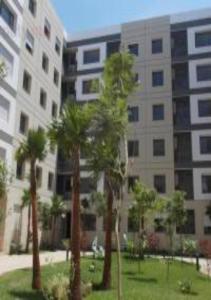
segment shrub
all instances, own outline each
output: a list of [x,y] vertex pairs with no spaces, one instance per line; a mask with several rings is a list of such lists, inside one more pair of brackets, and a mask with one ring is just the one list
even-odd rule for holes
[[183,294],[190,294],[192,290],[192,282],[189,280],[183,280],[178,282],[180,290]]
[[159,246],[159,237],[154,233],[152,233],[148,235],[147,238],[147,247],[150,252],[156,252],[158,250]]
[[193,240],[189,239],[185,239],[187,240],[184,240],[183,245],[184,254],[190,256],[194,256],[196,254],[197,250],[197,242]]
[[51,278],[49,279],[43,290],[43,294],[46,300],[68,300],[69,298],[69,278],[63,274],[58,274]]

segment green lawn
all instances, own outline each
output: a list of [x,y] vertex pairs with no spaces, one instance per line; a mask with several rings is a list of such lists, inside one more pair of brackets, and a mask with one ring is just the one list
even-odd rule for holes
[[[137,262],[125,259],[123,261],[123,280],[124,300],[207,300],[211,299],[211,281],[205,277],[196,272],[194,266],[183,264],[183,265],[179,262],[172,264],[170,268],[170,279],[168,284],[166,280],[166,265],[162,262],[157,260],[147,259],[142,264],[142,269],[140,275],[138,272]],[[30,270],[22,270],[6,274],[0,278],[0,300],[43,300],[42,295],[34,292],[30,289],[31,274]],[[100,281],[102,269],[102,261],[97,261],[97,271],[93,274],[88,271],[92,259],[84,259],[83,262],[82,275],[85,280],[97,283]],[[116,272],[115,256],[114,258],[113,271],[113,288],[110,292],[94,291],[86,300],[110,300],[116,299],[116,292],[114,288],[116,284],[115,276]],[[65,263],[44,267],[42,270],[43,281],[45,281],[55,273],[60,272],[68,273],[69,265]],[[193,295],[182,295],[178,289],[178,281],[182,279],[191,279],[193,282]]]

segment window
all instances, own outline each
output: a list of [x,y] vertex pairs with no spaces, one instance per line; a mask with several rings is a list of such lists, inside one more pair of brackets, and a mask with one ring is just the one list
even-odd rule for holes
[[0,15],[10,28],[14,31],[15,29],[15,16],[9,7],[4,0],[3,0],[1,1],[0,2]]
[[19,130],[21,134],[26,135],[28,131],[29,121],[28,115],[27,117],[24,113],[21,113],[20,118],[20,123]]
[[53,190],[54,182],[54,174],[50,172],[48,174],[48,190],[51,191]]
[[186,213],[186,220],[185,224],[181,227],[177,227],[177,230],[176,230],[178,234],[195,234],[195,214],[194,210],[187,210]]
[[23,180],[25,175],[25,163],[17,162],[16,171],[16,178],[19,180]]
[[82,90],[83,94],[88,94],[97,93],[99,90],[99,80],[97,79],[92,80],[92,79],[90,80],[84,80],[82,83]]
[[164,120],[164,105],[160,104],[161,105],[153,105],[153,121],[159,121]]
[[211,136],[201,136],[200,139],[200,150],[201,154],[211,154]]
[[128,44],[128,49],[131,55],[132,54],[136,56],[140,55],[139,54],[139,45],[137,44],[130,44],[129,46]]
[[9,117],[10,105],[9,101],[8,101],[0,95],[0,120],[6,122],[10,121],[9,120]]
[[29,31],[28,29],[26,32],[25,42],[25,46],[28,52],[32,55],[34,50],[34,38],[33,36]]
[[29,94],[31,93],[31,89],[32,79],[31,75],[26,71],[24,71],[23,76],[23,88],[25,91],[26,92]]
[[132,189],[133,190],[134,187],[137,180],[139,180],[139,177],[137,176],[129,176],[128,179],[128,191],[129,193]]
[[130,232],[134,233],[139,231],[139,228],[140,224],[139,219],[138,221],[136,217],[135,219],[133,214],[129,209],[128,220],[128,232]]
[[211,175],[202,175],[202,193],[205,194],[210,194],[211,192]]
[[60,55],[61,49],[61,43],[58,37],[56,37],[55,46],[55,50],[58,55]]
[[163,224],[163,219],[161,218],[157,218],[154,220],[154,224],[155,232],[158,233],[164,233],[165,231],[165,226]]
[[211,31],[207,31],[203,32],[199,32],[195,34],[195,46],[198,47],[202,47],[211,46]]
[[153,155],[156,156],[164,156],[165,154],[165,140],[161,139],[157,139],[153,140]]
[[100,49],[94,49],[92,50],[84,51],[83,56],[83,63],[86,64],[98,63],[100,60]]
[[137,157],[139,154],[139,141],[135,140],[136,141],[128,141],[128,156],[131,157]]
[[199,117],[211,117],[211,99],[206,99],[204,100],[199,100],[198,103],[198,107]]
[[152,73],[152,86],[155,87],[159,86],[163,86],[164,82],[164,80],[163,71],[155,71],[153,72]]
[[6,75],[12,77],[13,73],[14,59],[13,57],[7,49],[0,43],[0,61],[4,62],[4,63],[6,70]]
[[154,178],[154,187],[157,191],[157,192],[162,194],[166,193],[166,179],[165,175],[155,175]]
[[82,214],[81,216],[81,220],[82,230],[85,231],[96,231],[96,216],[93,214]]
[[40,106],[44,109],[46,109],[47,103],[47,94],[42,88],[40,91]]
[[34,17],[36,14],[37,4],[35,0],[29,0],[29,2],[28,6],[29,10],[32,14]]
[[197,80],[200,81],[210,81],[211,79],[211,64],[207,65],[203,65],[197,66]]
[[42,61],[42,68],[47,74],[49,70],[49,60],[48,56],[44,53],[43,52]]
[[137,73],[136,72],[135,76],[134,80],[135,78],[135,83],[139,83],[139,74]]
[[42,168],[37,166],[36,169],[36,178],[37,186],[39,189],[42,185]]
[[133,106],[135,107],[128,107],[128,121],[131,122],[138,122],[139,120],[139,110],[138,106]]
[[50,39],[51,31],[51,26],[48,20],[46,19],[45,18],[44,29],[44,33],[47,38]]
[[156,54],[164,52],[163,51],[163,43],[162,39],[155,39],[157,40],[152,40],[152,54]]
[[59,73],[55,67],[54,72],[54,83],[57,87],[59,84]]
[[55,118],[57,117],[57,113],[58,109],[57,104],[54,102],[52,102],[52,117]]

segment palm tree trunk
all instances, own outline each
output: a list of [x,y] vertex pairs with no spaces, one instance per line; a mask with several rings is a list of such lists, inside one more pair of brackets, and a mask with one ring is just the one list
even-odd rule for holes
[[113,216],[112,218],[113,212],[113,192],[112,188],[109,183],[107,183],[108,193],[107,204],[106,221],[105,244],[105,253],[104,266],[102,284],[102,288],[105,289],[110,289],[111,285],[111,272],[112,252],[112,228]]
[[117,292],[118,300],[122,300],[122,274],[121,276],[122,272],[121,255],[120,239],[119,234],[119,226],[120,216],[119,209],[120,209],[118,206],[116,214],[115,232],[116,237],[117,253],[117,270],[118,276],[117,281],[118,287]]
[[80,258],[80,147],[76,147],[73,159],[73,183],[72,206],[72,229],[71,250],[72,254],[71,259],[71,272],[72,270],[70,281],[71,295],[70,299],[75,300],[81,300],[81,281]]
[[30,236],[31,226],[31,202],[28,207],[28,216],[27,231],[27,236],[26,245],[25,252],[28,253],[29,253]]
[[32,285],[32,289],[39,290],[41,289],[41,272],[40,267],[39,250],[38,231],[37,210],[37,205],[36,184],[36,176],[35,165],[35,161],[31,161],[30,180],[31,184],[30,189],[31,194],[32,214],[32,232],[33,252],[33,272]]
[[56,217],[53,217],[52,224],[52,238],[51,243],[52,249],[54,252],[55,248],[55,240],[56,226]]

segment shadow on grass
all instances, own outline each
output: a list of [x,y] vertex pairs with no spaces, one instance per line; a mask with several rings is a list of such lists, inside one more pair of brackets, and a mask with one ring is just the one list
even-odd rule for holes
[[157,279],[155,278],[145,278],[139,277],[133,276],[135,277],[128,277],[128,280],[135,281],[141,283],[148,283],[152,284],[153,283],[157,283]]
[[44,300],[44,298],[41,292],[37,292],[23,291],[10,291],[10,295],[15,299],[26,300]]

